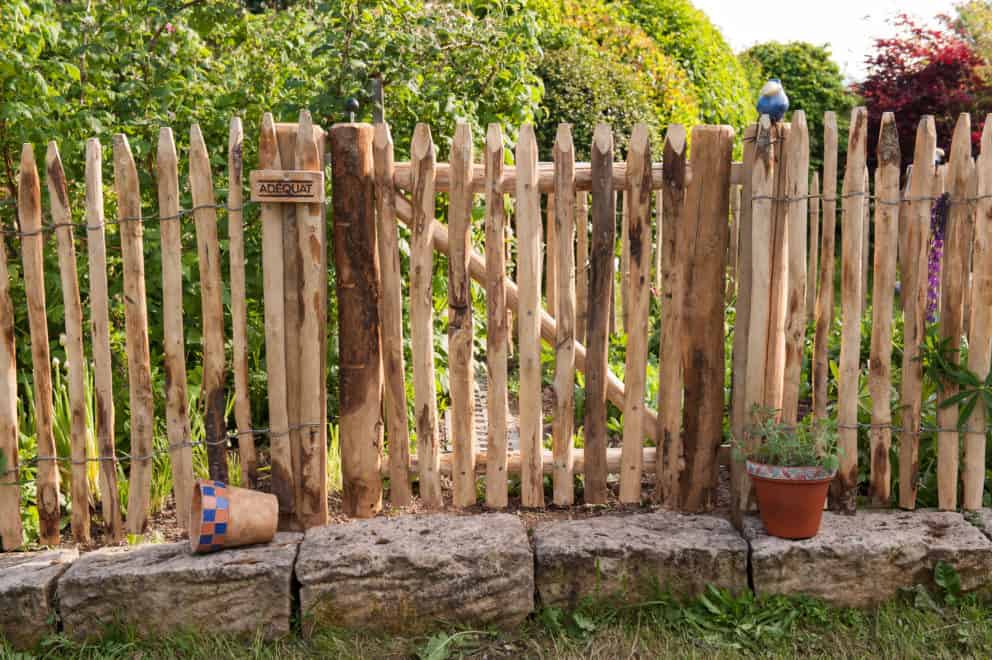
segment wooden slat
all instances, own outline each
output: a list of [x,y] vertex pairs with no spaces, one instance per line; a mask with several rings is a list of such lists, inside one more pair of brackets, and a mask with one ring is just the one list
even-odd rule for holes
[[492,508],[506,508],[508,498],[507,465],[508,369],[508,314],[506,290],[506,218],[503,193],[499,190],[504,164],[503,140],[499,123],[491,123],[487,132],[484,162],[486,176],[485,205],[486,209],[485,232],[485,284],[487,312],[487,453],[491,459],[486,465],[486,506]]
[[682,331],[684,256],[679,254],[679,247],[683,252],[687,241],[679,242],[679,231],[683,221],[686,180],[686,132],[682,125],[669,125],[666,133],[663,156],[666,182],[662,190],[659,229],[662,257],[662,277],[661,334],[659,356],[658,408],[659,412],[658,436],[655,443],[661,452],[661,459],[657,465],[656,499],[665,507],[678,508],[681,497],[681,476],[685,465],[681,429],[682,423],[683,370],[681,349]]
[[841,305],[842,315],[841,351],[839,361],[837,417],[838,425],[838,445],[840,453],[840,468],[831,490],[831,501],[834,508],[846,511],[854,511],[857,482],[857,413],[860,366],[861,314],[861,283],[863,208],[867,201],[864,195],[864,171],[866,155],[867,114],[864,107],[853,109],[850,123],[847,158],[843,187]]
[[786,176],[787,246],[787,290],[785,335],[786,339],[782,402],[782,420],[788,424],[796,423],[798,416],[800,384],[805,345],[806,315],[805,311],[807,263],[807,238],[809,143],[805,114],[802,110],[795,110],[792,115],[791,129],[786,147],[788,151]]
[[883,113],[877,148],[875,223],[875,240],[871,344],[869,386],[872,399],[872,429],[870,435],[871,495],[876,503],[887,506],[890,497],[891,485],[891,466],[889,458],[891,443],[891,400],[892,380],[891,376],[893,297],[895,284],[900,192],[899,185],[901,155],[897,130],[893,113]]
[[459,122],[456,128],[450,156],[452,180],[448,212],[449,235],[448,284],[448,329],[449,385],[451,401],[452,435],[456,469],[453,474],[453,504],[457,507],[473,506],[476,502],[476,483],[474,465],[475,444],[474,395],[473,322],[471,287],[468,265],[471,248],[473,194],[470,188],[473,159],[472,133],[469,125]]
[[625,198],[629,206],[625,216],[628,240],[625,247],[628,251],[628,297],[625,301],[628,333],[625,361],[626,404],[623,411],[622,463],[619,498],[622,503],[640,504],[643,467],[643,448],[645,432],[642,412],[645,397],[649,326],[651,249],[651,199],[650,172],[651,156],[648,127],[644,124],[637,124],[634,128],[628,145],[627,168],[629,191]]
[[4,471],[0,471],[0,549],[7,552],[19,548],[23,541],[23,533],[20,510],[19,459],[18,455],[19,435],[17,411],[16,350],[14,328],[14,313],[10,292],[10,279],[8,267],[6,241],[0,231],[0,452],[5,463]]
[[915,509],[919,474],[919,432],[921,421],[922,395],[922,363],[920,359],[920,348],[925,336],[928,250],[931,202],[925,198],[931,195],[935,184],[934,155],[936,147],[935,123],[932,116],[923,116],[917,128],[914,153],[914,166],[911,171],[908,194],[907,224],[899,229],[906,237],[900,265],[902,283],[900,296],[904,310],[904,340],[900,402],[902,407],[902,429],[899,451],[899,507],[906,509]]
[[584,191],[576,191],[575,201],[576,255],[575,257],[576,273],[575,289],[576,293],[576,313],[575,336],[577,342],[584,344],[586,341],[586,336],[588,309],[588,278],[589,238],[588,193]]
[[630,275],[629,250],[629,226],[630,190],[625,190],[618,194],[622,201],[620,223],[621,238],[620,243],[620,270],[618,277],[620,285],[619,294],[619,314],[618,318],[620,329],[625,333],[629,333],[630,329],[629,318]]
[[547,196],[545,225],[546,229],[544,254],[545,259],[545,279],[543,283],[545,291],[545,306],[553,316],[557,317],[557,282],[556,278],[557,272],[557,240],[555,223],[556,209],[555,192],[550,192]]
[[227,207],[229,239],[230,283],[232,327],[232,365],[235,389],[234,410],[238,436],[238,450],[244,483],[248,488],[257,485],[257,456],[252,426],[249,378],[247,324],[247,294],[243,210],[243,127],[240,117],[235,117],[230,121],[228,151],[228,190]]
[[[969,217],[972,211],[971,205],[964,203],[952,203],[949,210],[941,269],[940,330],[941,338],[947,340],[945,358],[952,364],[958,364],[964,324],[963,308],[965,287],[969,267],[972,237]],[[952,141],[946,187],[952,200],[963,200],[971,196],[970,186],[975,167],[971,152],[971,125],[969,113],[961,113],[956,124]],[[957,506],[960,436],[957,431],[941,430],[938,434],[938,506],[940,510],[955,510]],[[958,426],[958,405],[938,405],[937,422],[940,429],[951,429]],[[948,378],[941,385],[937,400],[942,401],[957,394],[959,387]]]
[[[992,120],[987,116],[983,127],[981,149],[976,168],[977,188],[977,199],[970,309],[968,369],[982,379],[987,378],[992,360]],[[985,428],[987,421],[985,402],[978,402],[968,422],[964,445],[963,486],[962,504],[965,510],[977,510],[982,508],[985,476],[986,436]]]
[[[750,206],[751,242],[751,275],[750,290],[754,292],[750,303],[746,366],[743,424],[751,423],[751,408],[763,405],[764,398],[769,329],[769,297],[763,294],[770,287],[772,250],[771,234],[773,209],[771,198],[774,189],[776,161],[772,140],[772,128],[768,115],[762,115],[755,132],[752,172],[751,194],[745,197],[745,204]],[[752,495],[751,482],[745,471],[739,470],[732,474],[735,479],[732,488],[732,521],[736,527],[741,528],[744,514],[750,507]],[[755,449],[757,437],[742,434],[745,453]]]
[[657,190],[655,193],[654,263],[653,278],[653,285],[656,296],[661,297],[663,284],[664,242],[664,235],[662,223],[662,209],[664,194],[662,190]]
[[[162,310],[164,367],[168,376],[166,384],[166,426],[174,481],[173,488],[176,504],[177,516],[183,529],[188,529],[194,482],[191,447],[184,446],[192,438],[188,407],[187,380],[183,318],[183,274],[181,232],[181,224],[178,220],[161,222],[160,235],[162,258],[163,306]],[[178,217],[180,209],[178,186],[178,158],[171,128],[164,127],[160,130],[157,154],[157,167],[158,201],[160,217]]]
[[201,302],[203,348],[203,375],[202,396],[204,404],[205,437],[210,477],[226,482],[228,478],[227,459],[226,424],[224,313],[222,297],[222,281],[214,191],[208,153],[199,126],[193,123],[190,132],[189,175],[195,219]]
[[[744,128],[742,167],[748,174],[740,184],[741,208],[738,233],[737,290],[735,305],[735,314],[732,367],[731,433],[734,439],[741,444],[745,441],[745,430],[749,415],[746,404],[746,382],[748,351],[748,339],[752,293],[752,187],[751,174],[754,168],[755,140],[758,125],[750,124]],[[731,473],[732,493],[736,496],[739,483],[748,482],[743,461],[731,462]]]
[[138,175],[126,135],[116,133],[113,140],[115,187],[118,199],[118,215],[123,255],[126,340],[131,437],[130,453],[132,457],[128,493],[127,530],[132,534],[140,534],[144,530],[149,510],[153,464],[150,455],[153,449],[154,409],[150,369],[150,360],[143,246],[143,226],[141,221],[141,200]]
[[542,377],[540,321],[542,308],[541,299],[541,265],[542,221],[540,205],[540,194],[537,187],[537,167],[538,153],[536,139],[532,125],[526,124],[521,128],[515,153],[517,168],[516,215],[518,233],[518,324],[520,427],[520,449],[522,457],[521,488],[522,505],[526,507],[544,507],[543,481],[540,460],[543,440]]
[[813,172],[809,184],[808,216],[809,220],[809,257],[807,265],[806,290],[806,311],[807,321],[813,321],[815,317],[815,306],[817,286],[820,242],[820,189],[819,172]]
[[[863,317],[867,309],[868,293],[868,277],[871,261],[871,247],[870,236],[871,214],[870,210],[871,206],[868,202],[863,205],[862,228],[862,254],[861,277],[861,313]],[[864,181],[863,187],[865,191],[870,194],[870,177],[867,165],[866,164],[863,175]]]
[[813,381],[813,414],[816,419],[826,419],[829,370],[828,351],[834,312],[834,289],[837,175],[838,137],[836,116],[834,112],[825,112],[824,117],[824,158],[822,188],[822,227],[815,309],[814,352],[812,365]]
[[86,421],[85,362],[82,332],[82,315],[72,221],[65,175],[56,142],[48,143],[46,158],[46,176],[52,220],[57,227],[56,235],[65,322],[65,346],[68,365],[68,376],[70,415],[71,493],[71,529],[74,542],[87,543],[90,539],[90,496],[87,475],[87,449],[88,431]]
[[435,163],[435,149],[428,124],[418,123],[410,147],[412,170],[412,205],[410,273],[410,317],[418,461],[419,471],[420,499],[429,507],[440,507],[443,503],[440,483],[438,422],[434,370],[432,281],[433,271],[433,244],[432,235],[435,230],[435,194],[434,185]]
[[553,454],[555,459],[553,475],[553,502],[560,506],[571,506],[574,502],[574,470],[573,465],[575,342],[575,260],[573,248],[575,242],[576,194],[574,187],[574,149],[570,124],[559,124],[553,151],[556,166],[555,215],[553,222],[557,243],[548,250],[556,249],[556,315],[557,325],[554,385]]
[[398,232],[395,203],[395,189],[393,181],[394,154],[393,143],[388,124],[377,123],[374,130],[373,149],[376,188],[377,238],[381,270],[380,316],[382,336],[382,353],[384,372],[385,417],[389,454],[390,500],[395,507],[408,506],[412,500],[409,477],[410,447],[405,380],[405,362],[403,345],[402,274],[400,265]]
[[787,147],[790,141],[791,123],[778,123],[773,126],[773,145],[777,161],[771,234],[771,285],[765,295],[769,296],[770,327],[767,354],[768,361],[764,400],[765,406],[776,409],[782,409],[784,381],[788,284],[789,276],[788,270],[787,215],[788,205],[785,201],[789,174],[788,152]]
[[[269,426],[274,432],[269,434],[269,448],[272,465],[271,488],[279,501],[280,529],[294,527],[296,507],[295,493],[296,489],[289,426],[286,360],[287,353],[283,280],[284,276],[283,212],[280,204],[262,203],[260,207],[262,230],[263,288]],[[282,165],[273,118],[270,113],[265,113],[262,119],[259,146],[259,167],[277,169]]]
[[731,184],[730,191],[730,214],[729,237],[727,256],[727,283],[725,297],[727,305],[733,305],[737,288],[737,281],[739,246],[739,233],[741,209],[741,186]]
[[585,467],[584,495],[586,504],[603,504],[607,501],[606,466],[606,406],[607,394],[609,309],[605,301],[609,300],[614,276],[615,212],[615,198],[613,186],[613,134],[608,124],[598,124],[594,134],[591,149],[593,175],[592,190],[592,235],[590,251],[589,302],[587,338],[589,348],[585,366],[586,392],[584,428]]
[[109,541],[118,543],[123,537],[123,527],[118,494],[115,438],[112,360],[109,335],[110,331],[103,197],[102,164],[102,147],[97,138],[87,140],[85,170],[87,241],[89,276],[89,293],[94,373],[95,422],[99,457],[101,511]]
[[692,513],[710,508],[715,502],[717,479],[716,455],[722,436],[725,370],[724,351],[724,300],[728,230],[730,174],[734,132],[727,126],[695,126],[691,133],[692,157],[697,172],[708,173],[689,180],[685,198],[684,225],[679,228],[679,243],[685,246],[682,344],[684,373],[684,450],[685,460],[681,488],[681,508]]
[[[326,242],[320,204],[296,204],[301,277],[301,299],[303,303],[299,329],[299,364],[301,432],[299,485],[300,495],[298,516],[305,529],[326,524],[328,515],[327,486],[327,430],[323,423],[326,382],[321,355],[324,345],[323,299],[326,295],[327,277],[324,265]],[[371,458],[363,451],[348,451],[343,445],[341,455],[345,487],[342,500],[344,511],[352,516],[367,517],[375,514],[381,506],[381,481],[378,477],[379,451],[382,442],[381,409],[381,364],[378,353],[377,285],[373,284],[361,293],[367,306],[361,320],[368,322],[356,324],[346,317],[339,320],[340,331],[350,330],[355,341],[373,347],[374,354],[351,354],[347,341],[341,344],[341,434],[375,456]],[[360,229],[369,234],[375,229],[372,191],[371,126],[366,126],[364,161],[351,160],[353,180],[363,182],[365,196],[335,195],[335,223],[348,222],[343,213],[338,213],[339,203],[350,202],[356,226],[362,219],[366,225]],[[295,147],[295,168],[316,171],[323,169],[309,111],[301,110]],[[355,250],[354,257],[366,259],[369,270],[376,266],[374,235],[368,237],[364,244],[357,245],[349,231],[347,245]],[[376,478],[354,480],[353,475],[367,474],[368,470],[345,468],[352,461],[367,467],[374,467]],[[349,305],[340,295],[349,275],[361,280],[351,273],[341,273],[339,261],[339,313]],[[357,327],[365,331],[355,338]],[[367,414],[372,408],[372,420]]]

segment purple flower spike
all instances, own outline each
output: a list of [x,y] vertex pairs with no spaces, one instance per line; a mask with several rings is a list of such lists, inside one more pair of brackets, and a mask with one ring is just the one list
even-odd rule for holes
[[928,323],[933,323],[936,319],[939,299],[941,266],[946,228],[949,208],[949,195],[945,192],[935,200],[931,210],[931,218],[928,260],[928,278],[926,316]]

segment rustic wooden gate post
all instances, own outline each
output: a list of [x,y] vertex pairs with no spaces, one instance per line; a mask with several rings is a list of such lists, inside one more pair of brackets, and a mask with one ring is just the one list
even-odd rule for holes
[[358,123],[335,124],[331,129],[333,215],[333,234],[340,359],[340,429],[343,484],[343,506],[349,516],[372,517],[382,508],[382,488],[380,470],[383,424],[381,415],[383,399],[383,370],[380,337],[379,297],[381,288],[375,221],[373,159],[373,125]]

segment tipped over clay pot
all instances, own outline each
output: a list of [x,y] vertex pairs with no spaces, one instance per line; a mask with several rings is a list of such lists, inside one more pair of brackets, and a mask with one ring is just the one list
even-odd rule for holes
[[208,553],[227,548],[270,542],[276,533],[278,521],[278,502],[275,495],[226,485],[221,481],[204,480],[195,483],[190,517],[190,543],[193,553]]

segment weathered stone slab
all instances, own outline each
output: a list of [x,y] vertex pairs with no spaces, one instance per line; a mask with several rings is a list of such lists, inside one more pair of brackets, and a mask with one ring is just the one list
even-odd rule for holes
[[875,605],[896,596],[900,588],[916,585],[933,586],[933,569],[938,561],[946,562],[958,571],[964,591],[970,591],[986,587],[992,577],[992,542],[956,512],[918,511],[863,511],[850,516],[825,512],[820,533],[815,538],[799,541],[788,541],[767,535],[758,518],[747,518],[744,532],[751,540],[754,588],[758,594],[808,594],[839,606],[864,607]]
[[709,584],[738,591],[747,589],[747,545],[727,520],[713,516],[689,516],[669,511],[619,516],[605,516],[579,520],[550,522],[539,525],[534,531],[537,591],[541,604],[547,606],[573,606],[586,597],[598,598],[617,597],[632,602],[650,598],[658,587],[685,596],[698,594]]
[[16,648],[25,649],[35,646],[43,637],[56,631],[55,595],[57,580],[78,556],[78,552],[72,549],[25,553],[14,553],[0,554],[0,635]]
[[302,534],[279,533],[272,543],[228,550],[206,555],[192,555],[187,542],[143,546],[132,549],[105,549],[82,556],[61,578],[58,585],[59,605],[66,633],[78,638],[97,636],[105,625],[118,624],[133,627],[142,634],[189,630],[217,633],[260,634],[269,639],[289,633],[292,604],[291,587],[294,561]]
[[523,621],[533,609],[534,579],[533,557],[524,526],[517,517],[506,514],[459,516],[441,514],[372,519],[309,529],[300,550],[296,568],[305,634],[326,625],[417,633],[440,623],[509,626]]

